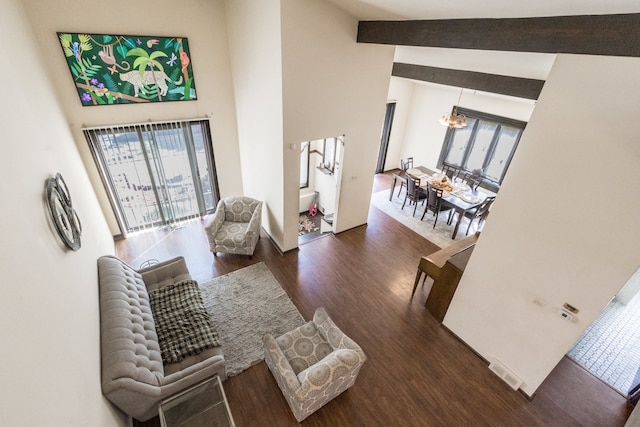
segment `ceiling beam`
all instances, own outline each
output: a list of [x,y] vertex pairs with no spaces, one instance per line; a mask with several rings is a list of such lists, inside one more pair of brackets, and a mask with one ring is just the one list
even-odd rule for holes
[[392,76],[400,77],[445,85],[477,90],[528,99],[537,100],[544,84],[544,80],[539,80],[506,76],[476,72],[449,69],[401,63],[393,63]]
[[506,51],[549,53],[562,53],[640,57],[640,14],[617,14],[613,15],[596,15],[528,18],[427,20],[415,21],[359,21],[357,41],[361,43],[369,43],[414,46]]

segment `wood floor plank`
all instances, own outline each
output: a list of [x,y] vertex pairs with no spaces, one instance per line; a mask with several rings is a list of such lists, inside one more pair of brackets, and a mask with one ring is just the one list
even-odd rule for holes
[[[622,426],[629,414],[624,398],[582,369],[576,369],[572,361],[564,359],[531,400],[511,389],[488,369],[486,362],[439,324],[423,307],[430,281],[410,298],[419,258],[435,251],[439,248],[372,206],[366,225],[335,235],[329,235],[303,245],[281,256],[264,233],[252,258],[222,254],[214,258],[209,251],[201,222],[194,221],[177,230],[166,230],[117,242],[117,254],[126,261],[135,261],[134,266],[148,258],[166,259],[176,255],[184,255],[195,280],[204,281],[261,261],[265,262],[305,318],[310,320],[316,307],[323,306],[341,329],[361,345],[368,357],[354,386],[304,421],[304,426],[468,426],[602,426]],[[299,426],[264,362],[224,381],[224,386],[237,426]],[[374,190],[388,190],[390,174],[376,175]],[[157,418],[141,425],[157,425]]]

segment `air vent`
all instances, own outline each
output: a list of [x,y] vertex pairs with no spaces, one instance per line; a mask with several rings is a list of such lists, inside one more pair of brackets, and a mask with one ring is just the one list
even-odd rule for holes
[[489,369],[492,371],[512,388],[515,390],[519,389],[523,382],[523,381],[514,374],[501,363],[497,360],[493,360],[489,365]]

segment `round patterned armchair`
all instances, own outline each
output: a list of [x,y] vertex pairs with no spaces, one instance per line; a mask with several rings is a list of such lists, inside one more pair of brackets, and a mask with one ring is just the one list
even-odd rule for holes
[[211,250],[216,257],[218,252],[248,255],[252,256],[260,236],[262,206],[264,202],[243,196],[232,196],[219,201],[213,219],[205,228]]
[[265,360],[295,417],[300,422],[353,385],[363,364],[366,360],[366,356],[360,347],[340,330],[329,317],[324,308],[316,309],[313,320],[277,338],[269,334],[265,335],[263,339],[265,347]]

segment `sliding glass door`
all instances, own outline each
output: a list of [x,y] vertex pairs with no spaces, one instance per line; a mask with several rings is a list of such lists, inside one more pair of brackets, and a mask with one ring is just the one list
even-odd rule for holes
[[147,228],[174,223],[186,219],[199,217],[214,210],[219,198],[208,121],[190,121],[119,126],[83,130],[90,144],[124,234]]

